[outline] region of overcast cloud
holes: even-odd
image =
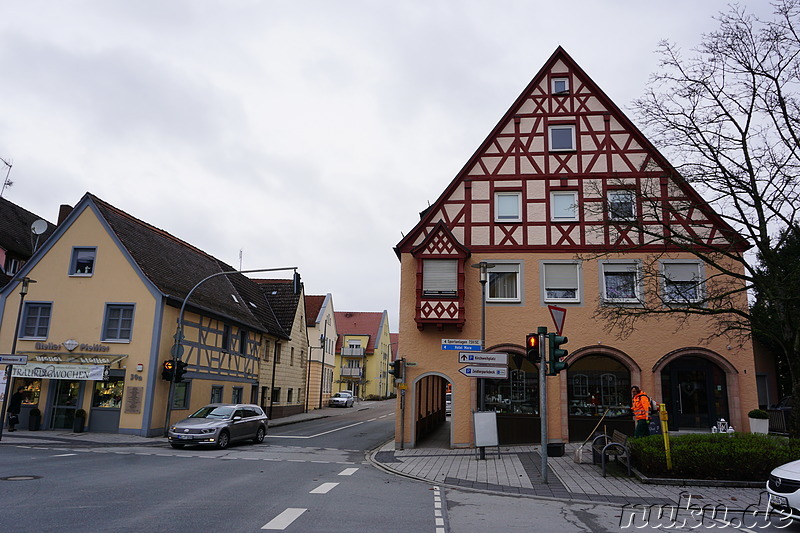
[[[388,311],[394,332],[398,324],[399,264],[392,247],[416,224],[420,212],[436,199],[559,44],[564,48],[623,110],[644,91],[649,74],[657,69],[656,43],[666,37],[688,50],[717,25],[711,17],[728,6],[723,0],[673,0],[669,2],[574,0],[570,2],[421,0],[387,1],[232,0],[46,1],[5,2],[0,11],[0,157],[12,162],[12,185],[3,197],[55,223],[59,204],[75,204],[87,191],[231,264],[246,269],[298,266],[308,294],[332,293],[337,311]],[[771,7],[761,0],[748,8],[767,16]]]

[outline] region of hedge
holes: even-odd
[[[670,445],[672,464],[672,470],[667,470],[663,435],[653,435],[628,441],[631,449],[632,463],[640,472],[649,477],[714,480],[766,481],[772,469],[785,463],[800,459],[800,441],[769,435],[744,433],[722,434],[705,433],[670,436]]]

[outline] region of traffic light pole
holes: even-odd
[[[547,349],[547,327],[540,327],[537,329],[539,348],[540,362],[539,366],[540,398],[541,449],[541,470],[543,483],[548,484],[547,475],[548,468],[547,461],[548,458],[547,453],[548,435],[547,420],[547,385],[546,381]]]

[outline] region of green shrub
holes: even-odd
[[[768,419],[769,417],[768,413],[766,411],[759,409],[756,409],[749,411],[748,416],[749,418],[758,419]]]
[[[657,435],[629,440],[633,465],[645,475],[651,477],[692,479],[755,481],[766,481],[771,470],[780,465],[800,458],[800,441],[760,434],[734,433],[730,435],[708,433],[671,436],[669,441],[672,461],[672,470],[667,469],[663,435]]]

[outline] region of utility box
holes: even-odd
[[[560,457],[564,456],[565,450],[565,446],[563,442],[553,443],[552,442],[547,444],[547,457]]]

